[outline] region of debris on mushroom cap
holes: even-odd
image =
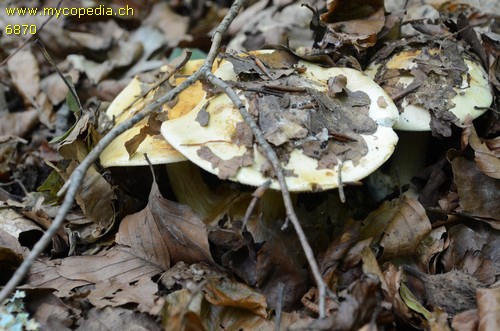
[[[159,128],[162,121],[159,117],[177,118],[187,113],[195,107],[205,96],[201,83],[197,82],[178,95],[175,106],[171,107],[164,105],[160,114],[153,113],[150,117],[146,118],[118,137],[104,150],[100,157],[101,164],[105,167],[118,166],[135,166],[148,164],[143,156],[146,152],[152,164],[159,164],[186,160],[187,159],[168,143],[164,139],[160,133]],[[126,109],[139,96],[150,88],[153,84],[142,83],[136,76],[131,82],[114,100],[106,112],[109,118],[115,118],[115,126],[130,118],[167,91],[161,86],[155,89]],[[203,63],[203,60],[195,60],[187,62],[179,74],[188,75],[199,69]],[[179,85],[185,78],[176,78],[174,84]]]
[[[289,190],[294,191],[324,190],[339,187],[339,167],[342,162],[341,176],[344,183],[357,181],[367,176],[387,160],[393,151],[398,139],[392,128],[398,114],[397,108],[382,88],[361,72],[347,68],[322,68],[316,65],[291,58],[285,53],[276,51],[271,54],[254,54],[247,56],[226,56],[226,61],[214,74],[234,85],[247,109],[255,118],[268,142],[272,145],[281,160]],[[253,135],[235,106],[224,93],[200,103],[192,112],[178,119],[164,122],[161,129],[165,139],[189,159],[200,167],[221,177],[256,186],[263,184],[267,179],[272,179],[271,188],[279,189],[274,173],[260,148],[253,140]],[[204,124],[196,120],[204,111],[208,119]],[[290,70],[292,62],[295,62],[294,70]]]
[[[492,103],[493,97],[488,81],[487,74],[478,62],[465,54],[461,55],[458,47],[455,45],[448,48],[428,48],[404,50],[379,63],[371,63],[365,71],[370,76],[382,86],[396,102],[401,112],[400,116],[394,127],[395,129],[411,131],[426,131],[431,130],[435,136],[449,136],[451,132],[450,127],[451,123],[458,124],[463,124],[467,117],[475,118],[483,114]]]

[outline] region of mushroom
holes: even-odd
[[[356,182],[370,174],[390,157],[398,140],[392,128],[398,114],[397,108],[382,88],[361,72],[347,68],[324,68],[298,59],[285,52],[275,51],[243,56],[228,55],[225,61],[214,74],[233,84],[250,113],[254,114],[266,139],[272,144],[281,159],[286,178],[286,183],[290,191],[316,191],[337,188],[341,183]],[[271,189],[279,190],[279,185],[267,160],[253,140],[253,136],[237,109],[225,93],[201,102],[187,115],[162,123],[161,133],[171,145],[198,166],[224,179],[228,179],[252,186],[260,186],[269,180]],[[202,124],[199,120],[200,116],[207,119]]]
[[[390,162],[389,173],[391,177],[397,174],[399,185],[410,183],[410,179],[424,166],[430,130],[436,137],[446,137],[451,135],[450,125],[454,124],[459,126],[465,122],[467,118],[474,119],[483,114],[491,104],[493,97],[488,81],[488,75],[478,61],[459,49],[457,44],[442,43],[441,47],[430,46],[426,47],[405,49],[381,61],[373,61],[364,71],[385,89],[397,104],[400,111],[400,116],[394,127],[398,132],[400,140]]]
[[[204,181],[200,170],[168,143],[164,139],[160,133],[158,128],[156,132],[151,127],[148,132],[143,132],[149,124],[151,117],[145,119],[118,137],[101,153],[100,162],[104,167],[133,166],[148,165],[144,155],[146,154],[152,164],[166,164],[170,185],[178,201],[189,206],[206,222],[210,221],[218,215],[228,202],[235,198],[236,193],[228,190],[213,192]],[[131,82],[114,100],[106,112],[109,118],[115,118],[115,126],[134,115],[154,99],[155,95],[160,88],[155,89],[136,101],[140,95],[154,85],[141,82],[136,76]],[[173,107],[165,106],[158,116],[162,116],[166,114],[169,120],[183,115],[192,110],[205,96],[201,83],[197,82],[178,95],[177,101]],[[179,73],[181,77],[176,79],[174,84],[178,85],[183,81],[185,76],[194,72],[202,66],[204,60],[194,60],[187,62]],[[135,143],[134,151],[130,154],[126,147],[127,143]]]

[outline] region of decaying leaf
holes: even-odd
[[[199,157],[208,161],[211,163],[213,168],[219,169],[218,177],[222,179],[227,179],[227,178],[235,175],[241,167],[248,166],[253,164],[253,154],[251,150],[244,153],[240,156],[236,156],[230,159],[225,160],[217,156],[210,148],[206,146],[202,146],[197,152]]]
[[[205,262],[212,262],[205,225],[201,219],[187,206],[176,203],[163,198],[156,182],[153,182],[147,207],[136,214],[127,216],[123,222],[118,235],[117,241],[131,247],[141,257],[155,264],[164,269],[168,269],[171,265],[181,261],[188,263]],[[139,231],[142,236],[136,236]]]
[[[136,281],[131,283],[126,283],[107,280],[97,283],[94,288],[87,297],[92,304],[97,308],[103,308],[109,306],[114,307],[123,306],[129,304],[138,304],[137,309],[142,312],[148,313],[155,316],[159,311],[163,302],[157,297],[158,285],[149,277],[145,276],[140,278]]]

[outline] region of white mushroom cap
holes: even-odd
[[[453,89],[458,93],[449,101],[455,104],[454,108],[449,109],[459,120],[462,125],[468,116],[474,119],[483,114],[491,104],[493,100],[493,95],[488,80],[488,75],[479,63],[470,59],[465,56],[464,61],[468,68],[468,72],[462,74],[462,87],[454,86]],[[430,125],[431,117],[429,111],[419,104],[410,104],[407,100],[407,98],[403,98],[401,105],[401,113],[399,119],[394,126],[394,129],[408,131],[427,131],[431,130]],[[419,49],[403,51],[394,55],[385,62],[385,68],[390,69],[404,69],[409,70],[417,65],[414,60],[422,51]],[[381,69],[382,64],[372,62],[365,71],[366,74],[375,79],[378,70]],[[398,82],[401,86],[402,90],[414,81],[414,77],[409,76],[405,76],[400,78]],[[434,55],[440,51],[437,49],[430,49],[429,52]]]
[[[161,164],[177,162],[186,160],[187,159],[168,143],[164,139],[161,134],[153,135],[147,135],[136,150],[135,154],[130,157],[125,147],[125,143],[139,134],[141,130],[147,123],[148,119],[146,118],[122,134],[110,143],[106,149],[101,153],[100,160],[101,164],[105,167],[120,166],[133,166],[148,165],[143,154],[147,154],[149,159],[152,164]],[[137,101],[130,109],[125,109],[138,97],[145,91],[153,85],[141,82],[136,76],[119,94],[110,105],[106,112],[107,116],[115,119],[115,126],[136,114],[154,101],[155,95],[155,91],[151,91],[148,95]],[[205,97],[205,93],[201,87],[201,83],[197,82],[179,94],[177,102],[171,110],[164,106],[163,110],[168,111],[168,119],[176,118],[189,112]],[[188,62],[180,72],[183,75],[188,75],[196,71],[203,64],[203,60],[194,60]],[[181,83],[185,78],[179,78],[175,80],[175,86]]]
[[[242,145],[238,146],[231,141],[236,131],[237,123],[244,121],[239,112],[225,93],[210,99],[207,107],[205,100],[188,114],[177,119],[164,122],[161,129],[162,133],[168,142],[194,163],[209,172],[216,174],[220,174],[220,169],[212,167],[212,163],[198,156],[198,150],[203,146],[209,147],[211,151],[221,159],[226,160],[245,154],[247,148]],[[362,157],[356,165],[350,160],[343,160],[341,172],[342,182],[355,182],[369,175],[388,159],[393,152],[398,139],[392,127],[398,115],[398,110],[385,91],[371,79],[359,71],[346,68],[334,68],[326,69],[300,60],[298,65],[307,68],[303,76],[314,81],[314,87],[319,90],[324,91],[328,90],[327,82],[329,78],[341,75],[347,77],[347,88],[352,91],[363,91],[370,97],[369,115],[378,125],[375,133],[368,135],[361,135],[367,145],[368,153]],[[285,177],[290,191],[308,191],[321,189],[325,190],[339,187],[339,165],[326,169],[318,169],[318,160],[305,155],[301,149],[295,148],[291,153],[288,163],[282,165],[285,170],[291,170],[294,175]],[[259,186],[270,178],[263,175],[260,170],[267,161],[254,144],[253,149],[253,164],[246,166],[240,167],[234,176],[228,178],[248,185]],[[230,62],[226,62],[214,73],[223,79],[237,81],[233,66]],[[202,108],[209,113],[209,124],[203,127],[195,120]],[[271,188],[279,190],[279,183],[273,178]],[[248,106],[249,102],[241,93],[240,99]]]

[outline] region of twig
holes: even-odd
[[[249,219],[257,203],[262,197],[270,186],[271,182],[272,181],[268,180],[267,181],[257,188],[252,195],[252,199],[248,206],[244,216],[242,228],[242,232],[244,230]]]
[[[215,86],[222,88],[240,112],[243,118],[254,134],[257,142],[262,148],[266,157],[273,167],[280,185],[288,218],[294,227],[307,259],[318,288],[319,304],[319,317],[323,319],[326,315],[325,303],[327,287],[322,277],[312,249],[308,242],[294,209],[281,164],[275,152],[266,140],[254,119],[249,113],[236,92],[224,81],[212,74],[211,69],[218,54],[218,49],[221,43],[223,35],[244,4],[246,0],[236,0],[231,7],[224,18],[215,31],[212,40],[212,45],[205,62],[199,70],[188,78],[182,83],[148,106],[141,112],[112,129],[107,135],[103,137],[74,171],[59,193],[60,195],[66,191],[66,195],[53,223],[40,239],[0,293],[0,302],[6,299],[27,273],[34,260],[38,257],[48,244],[53,236],[62,224],[66,215],[72,206],[76,195],[87,169],[95,162],[104,148],[123,132],[129,129],[163,104],[173,99],[176,95],[201,78],[204,78]]]

